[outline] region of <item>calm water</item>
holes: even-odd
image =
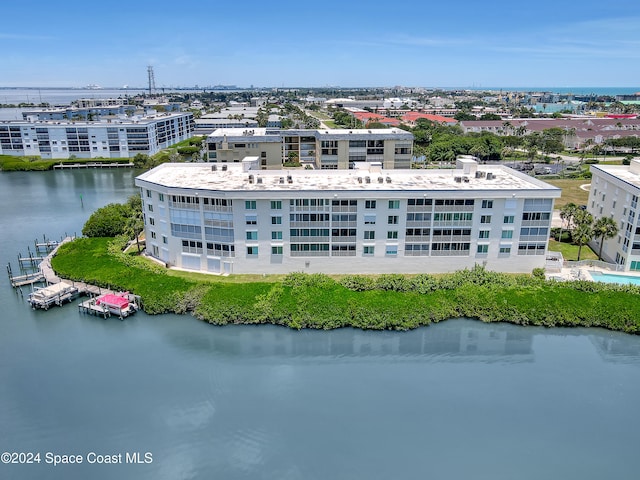
[[[0,465],[1,479],[400,479],[538,479],[542,478],[637,479],[637,441],[640,424],[636,411],[640,396],[640,338],[601,330],[524,328],[507,325],[490,325],[460,319],[405,333],[365,332],[348,329],[330,332],[294,331],[271,326],[213,327],[187,317],[138,315],[125,321],[80,315],[75,305],[33,312],[9,286],[4,273],[0,279],[0,451],[41,452],[41,465]],[[131,171],[62,172],[0,174],[0,260],[15,264],[16,253],[45,232],[52,237],[79,230],[90,212],[106,203],[125,200],[134,191]],[[44,463],[44,454],[101,454],[152,453],[151,464],[98,465],[86,464],[53,467]]]

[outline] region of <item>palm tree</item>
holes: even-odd
[[[618,227],[616,222],[612,218],[608,217],[600,217],[595,223],[593,227],[594,237],[600,239],[598,258],[602,261],[602,251],[604,242],[606,239],[610,239],[616,236],[618,232]]]
[[[575,215],[579,208],[575,203],[571,202],[566,204],[561,208],[560,213],[560,217],[563,222],[566,222],[566,227],[569,231]],[[562,241],[562,237],[563,235],[564,229],[561,224],[560,235],[558,241]]]
[[[577,260],[580,260],[582,246],[587,244],[593,239],[594,233],[592,224],[593,222],[593,216],[588,212],[584,210],[579,210],[573,217],[575,226],[571,234],[574,244],[579,245]]]

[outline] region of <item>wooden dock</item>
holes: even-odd
[[[75,282],[62,279],[56,275],[51,265],[51,258],[56,254],[59,247],[75,238],[68,236],[59,242],[45,240],[41,242],[35,241],[36,252],[43,250],[48,252],[45,257],[33,255],[29,248],[29,257],[18,256],[23,275],[12,275],[11,264],[7,265],[7,271],[12,286],[17,288],[22,295],[21,286],[34,285],[41,282],[47,286],[41,287],[32,287],[33,291],[28,295],[28,301],[33,308],[39,308],[47,310],[50,306],[61,305],[66,302],[71,301],[80,295],[86,295],[92,297],[80,303],[79,308],[80,312],[87,313],[104,317],[117,316],[121,319],[140,309],[141,301],[140,297],[132,294],[127,294],[132,308],[125,313],[112,313],[106,305],[99,305],[96,301],[97,297],[107,294],[116,294],[113,291],[83,282]],[[36,258],[39,262],[36,271],[24,274],[23,264],[27,263],[32,268],[36,268]],[[29,261],[21,262],[24,257]]]
[[[86,163],[60,164],[53,165],[54,170],[59,169],[78,169],[101,168],[132,168],[135,166],[134,163],[120,163],[98,162],[88,162]]]

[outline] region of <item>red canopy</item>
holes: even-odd
[[[118,307],[122,309],[127,307],[129,302],[127,298],[114,294],[105,294],[100,297],[96,300],[96,304],[99,305],[104,304],[108,306]]]

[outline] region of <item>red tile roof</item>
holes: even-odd
[[[457,123],[457,120],[451,118],[438,115],[422,113],[418,112],[409,112],[402,116],[402,120],[409,123],[415,123],[419,119],[425,119],[433,122],[442,123]]]

